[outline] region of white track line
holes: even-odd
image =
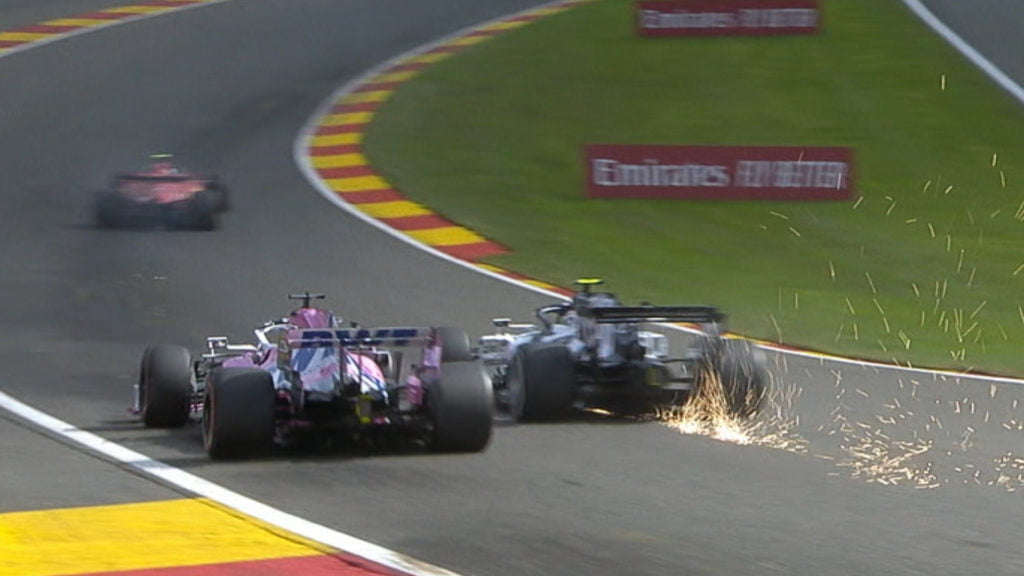
[[[322,544],[357,555],[387,567],[418,575],[458,576],[453,572],[429,565],[387,549],[281,511],[191,474],[104,439],[42,412],[0,391],[0,407],[61,437],[112,459],[136,471],[222,504],[243,513]],[[328,200],[355,216],[400,240],[424,250],[435,256],[477,272],[520,287],[557,298],[563,297],[559,294],[488,271],[419,243],[359,211],[336,195],[317,175],[305,150],[319,120],[333,103],[375,74],[396,62],[428,50],[479,26],[468,28],[389,60],[341,87],[319,108],[303,129],[293,148],[293,157],[309,182]],[[903,0],[906,5],[1017,98],[1024,103],[1024,90],[940,22],[916,0]],[[838,358],[785,349],[777,349],[783,353],[891,370],[907,371],[963,378],[1020,384],[1021,380],[918,369]],[[0,53],[0,58],[73,36],[175,12],[217,4],[232,0],[216,0],[159,13],[127,18],[104,25],[86,28],[53,38],[16,47]],[[520,12],[524,14],[539,8],[561,4],[557,1]],[[509,17],[505,16],[483,24],[495,23]]]
[[[293,158],[309,183],[326,199],[355,217],[403,242],[439,258],[481,274],[554,298],[565,299],[563,295],[505,276],[451,256],[394,229],[380,221],[364,213],[344,199],[327,185],[317,172],[307,151],[320,121],[335,103],[384,70],[400,62],[426,52],[477,29],[538,10],[563,4],[565,0],[557,0],[464,28],[430,43],[417,47],[383,62],[344,84],[330,95],[316,110],[304,126],[293,146]]]
[[[320,121],[333,105],[380,72],[400,62],[421,54],[477,28],[538,9],[564,3],[556,0],[545,5],[463,29],[438,40],[403,53],[378,65],[340,87],[320,105],[301,131],[293,147],[293,155],[296,163],[311,185],[326,199],[355,217],[379,229],[397,239],[432,255],[480,274],[538,293],[565,300],[565,296],[486,269],[469,262],[455,258],[394,229],[361,211],[330,188],[313,167],[311,157],[306,153]],[[877,369],[955,378],[1014,384],[1024,384],[1022,379],[910,367],[841,357],[767,344],[759,344],[763,348],[785,354]],[[963,52],[969,59],[1024,102],[1024,90],[943,24],[917,0],[902,0],[938,33]],[[661,325],[671,329],[687,332],[694,330],[674,325]]]
[[[279,510],[180,469],[153,459],[44,413],[0,391],[0,407],[72,442],[109,458],[137,472],[190,492],[305,538],[408,574],[427,576],[458,576],[453,572],[430,565],[393,551]]]
[[[219,485],[83,430],[34,408],[0,391],[0,407],[64,439],[108,458],[132,470],[212,501],[302,537],[388,568],[416,576],[459,576],[458,574],[301,518],[242,495]],[[191,5],[166,11],[118,20],[110,24],[89,27],[49,39],[28,44],[0,53],[2,57],[67,38],[107,28],[114,25],[156,17],[193,8],[204,7],[232,0],[215,0],[207,3]]]
[[[1022,103],[1024,103],[1024,89],[994,64],[986,58],[934,15],[920,0],[903,0],[904,4],[917,15],[920,19],[1002,87]]]

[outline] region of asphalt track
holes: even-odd
[[[664,425],[593,421],[544,426],[502,426],[484,455],[442,456],[418,454],[289,456],[229,464],[209,463],[200,449],[197,430],[143,431],[125,412],[141,349],[150,341],[180,342],[195,348],[213,332],[241,338],[257,322],[286,310],[285,293],[303,289],[327,291],[333,309],[360,323],[445,323],[482,333],[492,315],[520,316],[547,299],[425,255],[333,208],[312,190],[291,160],[292,141],[310,114],[337,86],[382,60],[467,25],[536,3],[394,0],[386,6],[366,0],[251,0],[221,4],[84,35],[0,60],[0,227],[5,236],[0,261],[2,390],[73,424],[305,518],[466,574],[930,574],[1023,572],[1020,451],[1023,389],[1016,385],[951,379],[790,357],[773,361],[778,388],[799,394],[785,408],[806,454],[682,435]],[[87,226],[92,190],[151,152],[170,150],[197,168],[218,171],[233,187],[236,201],[221,230],[212,234],[100,232]],[[9,417],[0,421],[4,442],[0,482],[0,511],[176,498],[179,494],[60,444]],[[948,2],[931,2],[942,16],[962,22],[964,35],[984,51],[986,30],[1020,30],[1024,17],[1006,1]],[[4,2],[0,23],[27,23],[115,3],[93,2]],[[1014,63],[1014,55],[991,54],[992,61]]]

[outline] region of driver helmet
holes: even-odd
[[[150,169],[151,173],[158,176],[173,175],[178,174],[178,170],[171,162],[157,162],[152,164]]]
[[[300,308],[292,311],[288,318],[288,322],[297,328],[301,329],[314,328],[334,328],[337,324],[334,315],[328,311],[312,308]]]

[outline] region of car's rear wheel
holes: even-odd
[[[172,345],[148,346],[144,353],[140,369],[138,404],[143,423],[148,427],[181,427],[187,422],[190,414],[193,390],[191,357],[187,349]]]
[[[210,231],[217,228],[219,221],[219,212],[214,205],[216,201],[209,193],[204,191],[196,195],[190,202],[187,208],[187,227],[194,230]]]
[[[230,206],[229,190],[219,179],[212,179],[208,185],[207,191],[212,201],[213,208],[218,212],[224,212],[228,210]]]
[[[442,348],[442,362],[459,362],[474,360],[469,337],[464,329],[456,327],[439,327],[437,329]]]
[[[513,418],[522,421],[541,421],[554,420],[566,417],[572,406],[575,384],[574,363],[567,347],[558,344],[538,343],[529,343],[520,347],[516,352],[508,371],[509,411]]]
[[[110,192],[100,192],[95,199],[94,212],[95,226],[102,229],[117,228],[123,226],[124,217],[121,201],[117,194]]]
[[[768,375],[763,351],[747,340],[728,339],[723,341],[717,362],[717,376],[721,384],[727,408],[731,414],[741,417],[750,417],[756,414],[763,402],[766,391]]]
[[[271,374],[261,370],[248,368],[217,368],[210,373],[206,380],[202,421],[204,447],[211,458],[222,459],[244,456],[268,448],[273,441],[275,424],[275,392]]]
[[[478,452],[486,447],[491,437],[493,422],[493,393],[490,381],[482,364],[476,361],[450,362],[442,364],[439,382],[432,383],[429,389],[429,409],[433,426],[432,446],[435,450],[447,452]]]

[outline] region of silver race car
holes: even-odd
[[[497,404],[517,420],[551,420],[566,417],[573,408],[597,408],[621,414],[633,414],[666,405],[680,405],[704,387],[717,386],[727,410],[737,416],[751,416],[759,409],[764,393],[767,377],[764,352],[747,341],[723,337],[724,315],[712,306],[624,306],[613,293],[593,291],[600,279],[579,279],[579,291],[568,301],[558,302],[536,309],[537,323],[518,324],[502,317],[493,321],[498,332],[481,337],[478,352],[491,374]],[[701,327],[692,345],[676,355],[671,355],[667,336],[642,328],[649,323],[692,323]]]

